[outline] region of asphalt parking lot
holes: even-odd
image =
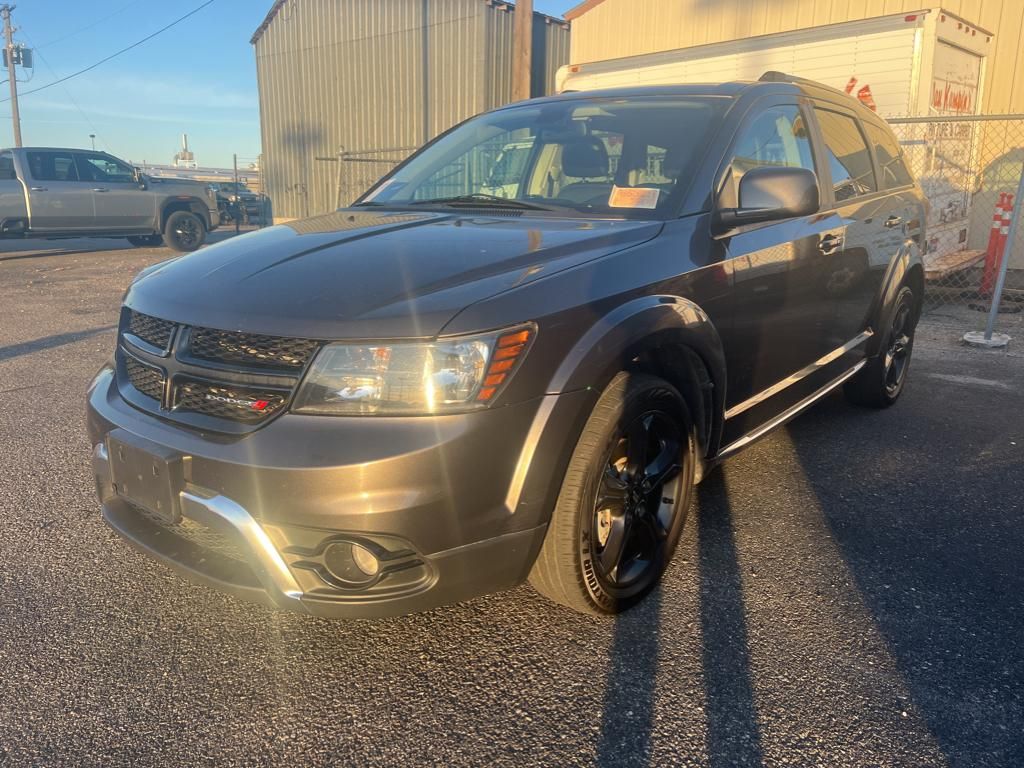
[[[1024,332],[1010,356],[958,348],[954,327],[936,320],[922,329],[904,399],[886,413],[855,409],[835,396],[726,464],[702,485],[679,552],[659,593],[615,622],[583,618],[547,603],[527,586],[431,613],[375,622],[334,622],[269,611],[190,584],[128,548],[99,520],[82,412],[89,377],[112,352],[119,298],[135,271],[170,254],[163,251],[69,241],[34,250],[6,243],[0,254],[0,766],[484,765],[519,766],[1017,766],[1024,765],[1024,441]]]

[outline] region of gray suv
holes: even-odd
[[[645,88],[570,94],[520,103],[472,118],[426,145],[348,209],[255,232],[143,270],[125,295],[115,355],[88,388],[88,422],[97,487],[105,520],[134,546],[192,578],[246,598],[323,616],[366,617],[420,610],[529,582],[553,600],[587,613],[613,614],[635,604],[657,584],[680,538],[695,484],[719,463],[839,387],[858,405],[892,406],[904,388],[925,284],[921,259],[925,200],[885,122],[839,91],[775,74],[755,83]],[[493,167],[510,144],[527,154],[519,164]]]

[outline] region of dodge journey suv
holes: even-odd
[[[519,103],[469,119],[426,145],[346,209],[249,234],[143,270],[125,293],[115,355],[89,386],[87,418],[103,518],[130,543],[189,577],[246,598],[328,617],[369,617],[416,611],[512,587],[526,580],[547,597],[580,611],[611,615],[636,603],[655,586],[677,546],[695,484],[717,464],[840,386],[855,403],[883,408],[897,400],[905,383],[924,286],[922,262],[924,199],[891,132],[880,118],[837,90],[771,73],[755,83],[641,88],[574,93]],[[495,164],[510,145],[524,152],[522,162]]]

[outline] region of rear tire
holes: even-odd
[[[130,236],[126,238],[129,243],[136,247],[157,247],[164,243],[161,235],[146,235],[144,236]]]
[[[671,384],[647,374],[619,373],[608,386],[589,417],[572,456],[543,545],[529,577],[531,585],[549,599],[585,614],[614,615],[636,604],[656,586],[672,556],[683,527],[692,494],[696,451],[696,433],[683,399]]]
[[[204,223],[197,215],[189,211],[175,211],[169,215],[165,224],[163,236],[163,243],[173,250],[180,252],[191,252],[199,248],[205,240],[206,230]]]
[[[917,318],[917,303],[912,289],[904,285],[899,292],[885,326],[885,331],[878,355],[870,360],[861,371],[844,385],[845,396],[854,404],[877,408],[884,408],[893,405],[902,393],[908,372],[914,340]]]

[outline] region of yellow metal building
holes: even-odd
[[[899,13],[909,13],[940,5],[947,11],[994,33],[995,52],[987,62],[981,112],[987,114],[1024,113],[1024,51],[1020,51],[1024,25],[1024,0],[946,0],[934,3],[911,0],[587,0],[565,14],[572,25],[570,61],[576,63],[609,59],[802,29]]]

